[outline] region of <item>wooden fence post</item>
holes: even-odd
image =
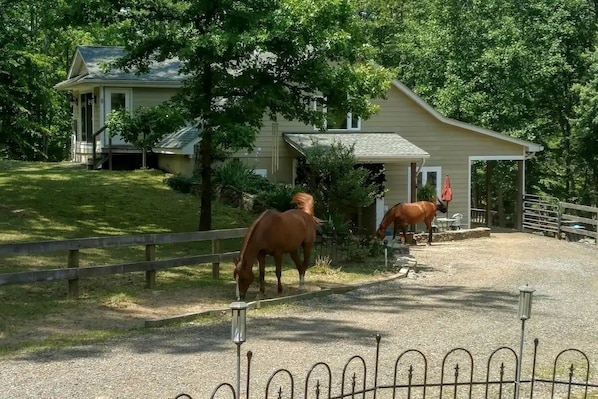
[[[146,287],[151,289],[155,287],[156,279],[156,270],[147,270],[145,274],[146,274]],[[156,253],[156,244],[147,244],[145,251],[145,261],[154,261]]]
[[[213,279],[219,279],[219,268],[220,264],[219,261],[217,262],[213,262],[212,265],[212,273]],[[218,239],[212,239],[212,254],[219,254],[220,252],[220,240]]]
[[[79,278],[77,278],[68,280],[68,298],[78,298],[79,294]],[[79,250],[69,250],[67,266],[69,268],[79,268]]]

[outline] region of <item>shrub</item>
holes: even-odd
[[[436,197],[436,189],[430,183],[426,183],[423,187],[418,188],[417,193],[417,200],[420,201],[427,201],[434,202]]]
[[[170,177],[164,178],[163,182],[172,189],[179,192],[184,193],[190,193],[192,189],[192,186],[196,183],[196,179],[185,177],[179,175],[175,175]]]
[[[222,187],[231,187],[241,192],[256,194],[262,191],[268,191],[274,189],[274,184],[270,182],[267,178],[255,174],[252,168],[249,167],[237,159],[233,159],[218,167],[215,171],[213,177],[213,182],[215,186]]]
[[[259,192],[254,200],[254,205],[253,210],[256,212],[261,212],[267,209],[275,209],[282,212],[287,210],[293,208],[291,201],[294,194],[302,190],[300,187],[292,187],[289,185],[280,185],[274,185],[270,190]]]
[[[247,183],[248,183],[246,190],[252,194],[257,194],[261,192],[271,191],[271,190],[275,189],[276,185],[267,178],[263,176],[256,174],[252,172],[252,174],[249,178]]]
[[[308,192],[313,193],[318,213],[323,214],[330,212],[343,214],[347,220],[357,209],[371,205],[375,197],[380,194],[380,182],[372,178],[370,170],[356,165],[358,160],[354,154],[354,146],[346,146],[339,142],[335,142],[330,145],[321,145],[316,143],[307,150],[302,166],[298,172],[297,183],[305,186]],[[376,178],[383,178],[383,168],[376,171]]]
[[[234,159],[221,165],[215,169],[213,176],[213,184],[222,187],[230,186],[243,191],[248,184],[247,183],[253,174],[253,171],[237,159]]]
[[[350,233],[351,222],[347,220],[342,214],[331,212],[325,219],[324,217],[320,226],[320,230],[323,235],[331,237],[345,236]]]

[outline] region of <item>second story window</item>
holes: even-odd
[[[355,116],[350,112],[345,112],[330,105],[323,105],[327,103],[330,104],[329,97],[327,98],[321,98],[313,102],[315,107],[313,108],[326,114],[326,124],[325,128],[329,131],[348,130],[356,131],[361,130],[361,118],[355,115]]]

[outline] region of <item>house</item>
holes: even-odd
[[[518,173],[514,183],[521,199],[524,191],[525,161],[535,153],[542,150],[542,146],[444,117],[399,81],[393,81],[386,99],[377,100],[381,111],[366,121],[351,115],[323,132],[299,122],[282,120],[275,121],[265,120],[253,152],[236,154],[256,171],[275,182],[294,183],[298,159],[313,142],[325,143],[337,141],[347,145],[355,145],[355,155],[360,164],[384,164],[387,194],[363,213],[363,225],[372,229],[379,223],[387,209],[396,203],[415,201],[415,188],[429,183],[435,187],[439,196],[445,176],[450,175],[453,198],[449,206],[449,214],[460,213],[464,216],[461,222],[464,227],[470,226],[473,162],[498,160],[516,162]],[[180,86],[183,78],[179,73],[180,63],[173,59],[153,66],[148,74],[138,75],[117,70],[105,71],[102,64],[120,56],[124,49],[117,47],[78,46],[66,80],[57,84],[54,88],[72,93],[73,119],[73,161],[85,163],[103,153],[105,159],[108,151],[115,156],[131,156],[139,152],[117,136],[110,139],[104,127],[107,114],[113,109],[156,105],[172,97]],[[173,133],[162,140],[154,149],[159,167],[170,172],[190,175],[194,165],[194,148],[200,138],[196,128],[188,127]]]

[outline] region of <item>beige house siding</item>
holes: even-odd
[[[433,168],[440,176],[439,182],[441,186],[445,175],[450,175],[454,197],[449,206],[448,216],[458,212],[464,214],[463,224],[467,225],[469,217],[470,159],[495,159],[524,160],[526,147],[530,146],[530,151],[541,151],[541,146],[501,137],[496,133],[445,118],[430,107],[399,82],[395,81],[391,86],[385,99],[376,100],[380,112],[361,122],[361,133],[396,133],[430,155],[428,160],[417,160],[416,167]],[[265,172],[270,180],[280,183],[293,183],[294,165],[299,152],[285,142],[283,133],[318,133],[313,127],[296,121],[289,121],[282,118],[275,122],[266,117],[263,126],[256,139],[253,151],[240,150],[233,155],[251,167]],[[129,90],[131,109],[155,106],[171,98],[178,91],[169,83],[153,87],[140,81],[111,80],[79,82],[72,92],[76,97],[93,89],[96,100],[93,110],[93,132],[101,128],[104,120],[104,94],[108,93],[108,88]],[[384,199],[384,205],[391,208],[395,203],[409,201],[409,189],[410,163],[397,157],[396,161],[385,164],[387,193]],[[191,177],[195,160],[188,155],[176,154],[185,151],[175,149],[173,154],[159,154],[159,168]],[[73,154],[76,161],[82,162],[91,152],[91,143],[85,144],[78,141],[81,130],[80,109],[74,108],[73,117],[77,122],[77,131]],[[77,53],[69,79],[87,73],[82,57]],[[119,142],[122,151],[126,152],[132,150]],[[170,82],[175,86],[180,82]]]
[[[163,154],[158,154],[158,166],[160,169],[168,171],[169,173],[178,174],[188,177],[192,176],[193,172],[193,160],[186,155],[172,154],[167,155]]]
[[[132,105],[133,109],[143,106],[144,107],[151,107],[156,106],[172,98],[177,92],[175,88],[169,89],[165,88],[161,89],[149,88],[137,88],[137,87],[133,89],[132,96]]]
[[[469,222],[469,189],[470,157],[524,157],[524,149],[522,145],[442,122],[396,87],[392,86],[387,98],[375,101],[380,105],[379,113],[362,122],[361,132],[395,132],[430,154],[430,159],[423,164],[424,167],[438,167],[441,175],[440,184],[444,181],[444,176],[449,174],[454,195],[449,205],[448,214],[438,216],[450,216],[460,212],[463,216],[462,225],[467,226]],[[237,156],[256,168],[267,169],[269,177],[276,181],[290,183],[293,175],[293,160],[298,154],[283,141],[282,132],[314,132],[313,127],[301,123],[279,119],[275,128],[268,119],[257,139],[255,149],[252,153],[238,153]],[[409,201],[409,172],[410,162],[386,163],[387,192],[384,199],[384,204],[387,209],[397,203]],[[279,170],[273,174],[272,167],[272,157],[276,152],[277,147]],[[418,168],[422,166],[421,161],[416,164]]]
[[[425,163],[425,167],[441,167],[441,183],[447,174],[450,176],[453,199],[449,204],[448,214],[443,216],[451,216],[455,213],[463,214],[462,225],[469,225],[469,209],[470,205],[469,190],[470,156],[499,157],[524,157],[524,150],[521,145],[492,137],[458,127],[445,124],[438,120],[398,90],[392,90],[381,111],[381,117],[395,113],[400,124],[399,133],[406,139],[430,153],[430,159]],[[407,190],[408,172],[408,167],[399,167],[391,176],[387,176],[388,181],[397,182],[405,188],[396,190],[391,186],[392,193],[386,197],[392,204],[408,200]]]

